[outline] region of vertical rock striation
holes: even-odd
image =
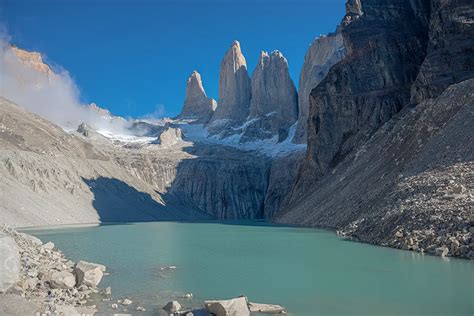
[[[432,0],[430,8],[431,14],[429,20],[429,40],[427,54],[412,90],[412,101],[416,103],[428,98],[437,97],[445,89],[452,84],[471,78],[474,71],[474,3],[470,0],[447,1],[437,0]]]
[[[178,118],[196,119],[201,122],[207,122],[215,111],[216,105],[215,100],[208,98],[206,94],[202,83],[201,76],[197,71],[193,71],[193,72],[187,80],[185,100],[182,111]]]
[[[347,50],[347,56],[343,61],[332,67],[323,81],[313,89],[309,97],[308,144],[307,156],[298,181],[298,186],[305,187],[343,160],[346,155],[372,134],[410,101],[410,89],[417,75],[424,58],[427,42],[427,32],[426,25],[418,19],[410,1],[395,0],[383,3],[375,0],[365,0],[362,5],[357,1],[348,1],[354,5],[348,5],[348,11],[339,29],[344,39],[344,43]],[[421,6],[416,12],[426,12],[425,7]]]
[[[252,75],[251,84],[251,97],[249,117],[249,123],[245,129],[240,142],[251,141],[249,140],[270,138],[276,135],[280,134],[280,138],[286,138],[290,126],[296,121],[298,113],[297,102],[297,93],[293,82],[290,77],[288,69],[288,63],[285,57],[278,51],[274,51],[270,55],[266,52],[262,52],[258,63]]]
[[[338,33],[334,33],[327,36],[323,36],[316,38],[310,46],[306,54],[303,66],[300,75],[298,95],[298,105],[299,113],[297,129],[293,141],[296,143],[306,143],[307,139],[307,125],[309,106],[309,95],[312,89],[318,85],[325,77],[332,66],[344,58],[345,54],[342,34]]]
[[[249,113],[250,99],[251,95],[250,80],[247,71],[247,67],[245,58],[241,51],[240,44],[238,41],[234,41],[232,45],[226,53],[220,65],[219,92],[218,106],[212,118],[212,121],[226,119],[237,122],[243,122],[247,117]]]

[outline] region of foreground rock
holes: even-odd
[[[276,314],[285,313],[285,309],[281,306],[279,305],[269,304],[257,303],[249,302],[248,305],[250,312],[258,312],[263,313]]]
[[[248,302],[246,297],[240,297],[227,300],[213,300],[205,301],[204,305],[207,311],[217,316],[241,316],[250,315],[250,311],[248,307]]]
[[[50,242],[43,245],[39,239],[3,226],[0,231],[0,262],[7,259],[8,263],[0,265],[0,284],[6,290],[6,294],[0,294],[0,315],[32,315],[36,312],[43,313],[52,313],[58,315],[94,314],[95,310],[90,300],[91,295],[99,292],[96,286],[100,281],[96,276],[102,277],[102,273],[105,269],[104,265],[93,264],[81,261],[76,265],[65,257],[59,250],[55,249],[54,244]],[[4,240],[8,240],[8,252],[2,252],[2,245],[6,245]],[[80,270],[80,287],[76,282]],[[9,267],[9,273],[3,272],[4,267]],[[14,255],[15,249],[18,254],[18,258]],[[17,259],[18,268],[14,268]],[[29,310],[35,310],[31,314]]]
[[[181,309],[182,308],[180,303],[176,301],[169,301],[163,308],[164,310],[171,313],[176,313],[180,311]]]
[[[74,269],[74,274],[75,272],[76,278],[77,286],[84,285],[88,286],[95,287],[99,284],[103,276],[103,272],[105,272],[105,266],[84,261],[79,261],[76,265]]]
[[[0,293],[4,292],[11,288],[15,283],[19,281],[20,275],[20,260],[19,249],[13,238],[5,234],[0,231]]]

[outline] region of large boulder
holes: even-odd
[[[227,300],[215,300],[205,301],[205,307],[208,312],[213,314],[217,316],[240,316],[251,315],[248,306],[248,301],[246,297],[242,296],[242,297],[235,298]]]
[[[20,266],[20,261],[19,248],[14,239],[0,232],[0,294],[6,291],[15,284],[19,280]]]
[[[95,287],[99,284],[103,276],[103,272],[105,272],[105,266],[99,264],[91,263],[84,261],[80,261],[75,265],[74,272],[76,279],[76,286],[85,285]]]
[[[71,273],[66,271],[62,271],[60,272],[56,272],[52,273],[51,277],[50,282],[52,288],[63,289],[70,289],[74,287],[76,283],[76,279],[74,275]]]

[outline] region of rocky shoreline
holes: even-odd
[[[51,241],[44,243],[36,237],[23,233],[4,225],[0,229],[0,315],[54,315],[58,316],[108,314],[127,313],[127,315],[144,312],[146,309],[127,298],[112,299],[112,291],[110,287],[99,289],[99,283],[107,273],[104,265],[82,261],[74,262],[68,259]],[[253,313],[286,314],[285,308],[279,305],[248,302],[248,298],[244,296],[223,300],[206,300],[202,308],[185,309],[178,301],[170,301],[162,308],[167,314],[192,316],[197,315],[249,315]],[[193,294],[187,293],[182,297],[186,299],[192,298]],[[169,266],[161,269],[175,269],[175,266]]]
[[[105,266],[81,261],[75,263],[67,258],[52,242],[43,243],[39,238],[20,232],[3,225],[0,229],[0,294],[0,314],[15,315],[93,315],[96,311],[95,301],[100,301],[100,297],[106,292],[110,293],[110,288],[100,292],[98,286],[105,272]]]

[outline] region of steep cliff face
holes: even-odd
[[[340,29],[348,55],[343,61],[332,67],[325,79],[311,91],[310,98],[307,157],[299,178],[299,185],[304,186],[337,165],[348,153],[374,132],[409,102],[411,85],[415,80],[425,55],[427,40],[427,31],[423,23],[417,19],[409,1],[392,1],[388,3],[368,0],[361,3],[363,14],[354,18],[354,11],[359,12],[360,8],[348,11],[349,18],[345,17]]]
[[[243,142],[257,138],[271,138],[279,133],[288,134],[289,127],[296,121],[298,113],[297,104],[297,93],[288,71],[288,63],[285,57],[278,51],[274,51],[270,55],[266,52],[262,52],[258,63],[253,72],[251,82],[251,96],[249,120],[254,121],[248,125],[255,125],[254,127],[248,126],[245,131],[241,139]],[[266,123],[258,122],[262,120]]]
[[[342,35],[338,32],[327,36],[322,36],[315,39],[307,51],[300,75],[298,94],[298,123],[296,133],[293,140],[296,143],[306,143],[307,139],[307,124],[309,108],[309,95],[312,89],[318,85],[326,76],[330,68],[344,58],[345,52]]]
[[[201,76],[197,71],[194,71],[187,80],[186,91],[185,99],[181,114],[180,113],[179,118],[192,119],[196,119],[200,122],[207,122],[213,114],[216,108],[216,102],[212,98],[208,98],[206,94],[202,83]]]
[[[42,57],[40,53],[36,52],[32,52],[20,49],[14,46],[11,46],[11,51],[17,56],[21,63],[22,63],[28,67],[36,70],[40,73],[42,73],[48,76],[53,75],[53,72],[49,66],[44,62]]]
[[[335,228],[365,241],[407,249],[422,250],[435,254],[435,247],[446,247],[452,256],[473,257],[470,232],[466,229],[472,219],[472,188],[466,185],[470,180],[473,168],[471,143],[468,139],[474,132],[472,116],[473,101],[472,80],[451,86],[461,80],[474,77],[472,46],[473,4],[465,1],[379,1],[368,0],[364,1],[348,1],[347,14],[339,27],[348,56],[330,69],[325,79],[311,91],[310,100],[307,155],[298,173],[295,187],[285,201],[283,211],[276,219],[282,222]],[[446,182],[450,175],[454,180]],[[440,95],[448,85],[450,88]]]
[[[436,97],[445,89],[453,83],[462,81],[471,78],[474,71],[474,6],[471,0],[446,1],[438,0],[433,0],[430,5],[429,26],[429,40],[426,57],[421,67],[415,83],[412,89],[412,101],[416,103],[428,98]]]
[[[366,242],[436,254],[437,247],[446,247],[450,256],[474,258],[474,246],[471,241],[472,229],[474,189],[472,185],[474,178],[474,144],[471,139],[474,132],[474,79],[451,86],[436,99],[426,100],[416,106],[406,107],[380,128],[374,135],[329,173],[321,177],[316,185],[307,188],[287,207],[274,218],[275,222],[297,224],[306,226],[327,227]]]
[[[250,79],[247,72],[247,67],[245,58],[241,51],[240,44],[238,41],[234,41],[229,49],[226,53],[220,65],[219,82],[219,92],[218,105],[211,121],[226,119],[238,123],[243,122],[247,117],[249,113],[250,100],[251,94]]]

